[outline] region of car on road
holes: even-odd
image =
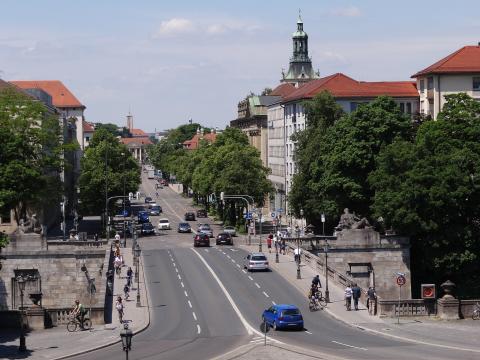
[[[201,233],[206,234],[211,238],[213,238],[213,232],[209,224],[199,224],[198,229],[198,233]]]
[[[230,234],[233,238],[234,237],[236,236],[236,231],[235,227],[231,226],[226,226],[223,228],[223,232],[226,233]]]
[[[183,222],[185,223],[179,223],[178,228],[178,233],[191,233],[192,230],[190,225],[191,224]]]
[[[159,216],[161,212],[162,214],[162,210],[161,206],[156,204],[152,204],[149,209],[149,215],[154,216]]]
[[[159,221],[158,225],[158,229],[161,230],[170,230],[171,228],[169,221],[167,218],[161,218]]]
[[[149,215],[147,211],[139,211],[137,214],[137,219],[139,224],[150,222]]]
[[[154,202],[152,198],[150,197],[145,197],[145,203],[153,203]]]
[[[184,216],[185,221],[195,221],[195,213],[193,212],[186,212]]]
[[[283,329],[287,329],[294,328],[299,330],[303,330],[304,324],[303,317],[299,309],[294,305],[282,304],[278,304],[272,306],[264,311],[262,315],[262,320],[265,322],[275,330]]]
[[[207,234],[199,233],[200,234],[196,234],[194,238],[194,247],[203,246],[209,247],[210,245],[210,239],[208,235]]]
[[[247,255],[244,259],[244,268],[248,271],[259,270],[263,270],[268,271],[269,269],[269,263],[267,258],[264,253],[258,252],[252,252]]]
[[[230,234],[223,232],[224,233],[219,233],[216,238],[216,245],[233,245],[233,240]]]
[[[155,233],[155,229],[153,225],[149,222],[145,223],[143,223],[142,226],[141,231],[142,235],[154,235]]]
[[[200,209],[196,211],[196,214],[197,218],[203,218],[207,217],[207,213],[205,209]]]

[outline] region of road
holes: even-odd
[[[178,223],[183,221],[183,214],[190,209],[190,202],[166,188],[159,191],[160,197],[157,201],[165,211],[162,215],[153,219],[154,226],[160,217],[167,217],[171,222],[172,230],[164,231],[156,236],[140,238],[150,301],[151,324],[149,328],[133,338],[132,359],[209,359],[244,344],[262,342],[262,337],[259,329],[261,314],[264,309],[275,303],[292,303],[300,307],[305,319],[305,331],[272,331],[268,333],[270,341],[278,341],[349,359],[470,359],[477,358],[478,354],[453,349],[441,348],[398,340],[368,333],[342,323],[321,312],[309,313],[306,297],[274,271],[247,273],[241,266],[246,253],[240,242],[230,246],[215,246],[213,241],[211,248],[193,248],[192,234],[177,234],[176,229]],[[78,357],[74,359],[117,359],[123,356],[119,344]],[[152,181],[144,178],[143,191],[148,194],[155,195]],[[214,233],[218,233],[219,228],[213,227]],[[192,228],[196,228],[196,222],[191,222]]]

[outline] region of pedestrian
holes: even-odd
[[[272,244],[272,240],[273,234],[271,238],[269,234],[269,237],[267,239],[267,247],[270,254],[271,252]]]
[[[286,242],[285,238],[282,238],[281,243],[281,250],[283,251],[283,255],[286,255]]]
[[[117,243],[118,243],[118,242],[120,239],[120,234],[117,232],[116,231],[115,237],[114,237]]]
[[[130,291],[128,283],[126,284],[125,284],[123,289],[125,300],[128,300],[129,296],[129,289]]]
[[[345,305],[347,309],[347,311],[350,311],[351,309],[351,303],[352,293],[352,289],[350,285],[351,284],[347,284],[347,286],[345,289]]]
[[[123,323],[124,307],[124,305],[121,296],[118,296],[117,299],[115,306],[116,309],[118,314],[118,318],[120,323]]]
[[[132,285],[132,283],[133,271],[131,267],[129,267],[127,271],[127,283],[130,288]]]
[[[374,287],[369,287],[368,291],[366,292],[367,298],[367,306],[369,314],[370,315],[375,315],[376,311],[376,304],[377,296]]]
[[[355,283],[352,288],[352,295],[354,303],[354,307],[357,312],[358,310],[358,305],[359,299],[361,296],[361,290],[359,286]]]
[[[298,247],[294,249],[294,259],[296,263],[300,263],[301,259],[301,255],[302,249],[301,249]]]

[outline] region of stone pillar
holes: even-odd
[[[442,284],[441,287],[445,293],[445,295],[437,301],[438,315],[441,319],[446,320],[459,320],[459,300],[452,295],[455,287],[455,284],[449,280],[448,280]]]

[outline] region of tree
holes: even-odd
[[[440,283],[449,278],[458,284],[460,294],[480,295],[478,267],[480,250],[480,209],[478,205],[480,198],[480,145],[478,141],[480,137],[480,104],[465,94],[446,95],[447,102],[436,120],[421,124],[413,141],[395,141],[384,149],[378,158],[376,170],[371,174],[369,181],[375,192],[372,208],[376,216],[382,216],[386,225],[401,234],[410,235],[412,239],[412,273],[417,284],[423,281]]]
[[[60,141],[60,125],[56,116],[52,113],[40,102],[22,92],[12,88],[8,88],[0,92],[0,213],[5,213],[10,209],[14,209],[17,223],[24,217],[27,211],[40,211],[58,203],[62,189],[59,175],[63,165],[61,155],[63,151],[71,150],[71,147],[63,146]]]
[[[81,210],[83,214],[99,214],[100,209],[105,209],[105,185],[107,182],[108,188],[108,197],[123,195],[124,181],[126,194],[137,191],[141,181],[140,176],[140,169],[136,161],[131,155],[126,146],[120,143],[111,133],[104,129],[101,129],[95,132],[89,147],[85,151],[84,156],[81,163],[82,171],[79,181],[80,186]]]
[[[118,129],[119,128],[116,124],[108,123],[95,123],[95,130],[97,131],[101,129],[105,129],[106,130],[115,137],[118,136],[120,136],[120,133]]]

